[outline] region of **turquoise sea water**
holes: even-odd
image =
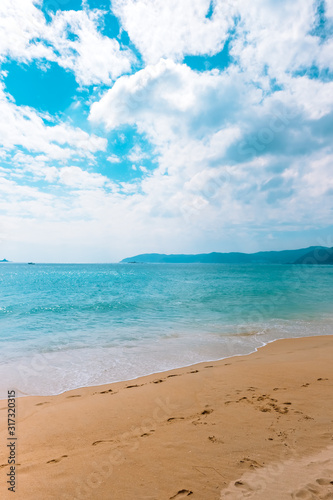
[[[186,264],[117,264],[102,265],[0,264],[0,397],[10,388],[14,387],[23,394],[54,394],[78,387],[134,378],[146,374],[238,354],[245,354],[274,339],[333,333],[333,266]]]

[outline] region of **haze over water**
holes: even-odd
[[[24,394],[54,394],[78,387],[131,379],[143,375],[204,361],[253,352],[256,348],[275,339],[333,333],[333,267],[326,266],[191,264],[151,264],[61,265],[43,264],[32,266],[21,264],[1,264],[0,269],[0,363],[1,397],[8,390],[7,384]]]

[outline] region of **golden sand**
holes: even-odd
[[[106,386],[83,388],[52,397],[29,397],[17,399],[17,441],[16,494],[7,491],[7,401],[1,401],[0,453],[0,498],[21,500],[78,499],[123,500],[178,500],[188,498],[195,500],[246,499],[280,500],[289,499],[333,499],[333,336],[317,337],[276,341],[250,355],[201,364]]]

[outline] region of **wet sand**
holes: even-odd
[[[249,355],[206,363],[140,378],[133,381],[79,389],[51,397],[29,397],[17,399],[16,494],[7,490],[8,456],[7,401],[0,401],[0,498],[25,500],[72,499],[131,500],[178,500],[188,498],[195,500],[241,499],[245,498],[277,500],[290,499],[333,499],[333,335],[276,341]]]

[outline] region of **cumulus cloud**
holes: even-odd
[[[238,2],[240,21],[231,46],[231,53],[237,63],[252,81],[259,81],[261,86],[269,90],[273,79],[275,84],[293,90],[297,99],[298,95],[296,85],[298,76],[309,73],[311,68],[315,67],[318,71],[318,75],[324,71],[333,69],[331,55],[333,46],[331,36],[322,41],[319,35],[319,2],[312,0],[297,1],[292,3],[286,1],[276,2],[264,0],[254,3],[249,3]]]
[[[215,54],[222,49],[227,38],[229,30],[233,27],[236,11],[231,2],[203,0],[167,0],[113,0],[112,5],[114,13],[118,15],[126,31],[143,56],[146,62],[154,64],[161,58],[171,58],[175,60],[181,60],[186,55]]]
[[[262,93],[255,87],[246,87],[241,74],[232,70],[233,78],[229,74],[216,71],[200,73],[194,71],[184,64],[177,64],[170,60],[161,60],[155,65],[149,65],[145,68],[132,75],[119,78],[108,92],[97,102],[92,105],[90,116],[91,121],[96,123],[103,122],[108,129],[113,129],[124,124],[136,125],[140,131],[147,133],[157,141],[159,136],[162,141],[168,136],[189,134],[195,136],[203,135],[209,130],[217,130],[235,115],[239,109],[241,96],[247,102],[260,100]]]
[[[58,175],[61,183],[72,188],[85,189],[92,189],[99,188],[111,185],[110,181],[102,175],[97,173],[91,173],[81,169],[80,167],[74,166],[68,166],[60,169]]]
[[[290,6],[287,2],[274,3],[262,0],[259,5],[234,3],[239,13],[239,21],[231,47],[234,63],[223,71],[213,70],[200,73],[170,59],[161,59],[132,75],[120,77],[109,91],[91,107],[90,120],[113,130],[126,124],[134,127],[148,138],[159,158],[159,167],[141,183],[144,210],[148,217],[173,218],[178,221],[184,216],[191,227],[200,227],[203,232],[223,232],[229,225],[282,228],[291,223],[291,228],[331,223],[331,200],[322,187],[330,185],[329,160],[332,150],[330,126],[333,109],[333,84],[331,79],[313,78],[303,69],[315,65],[322,69],[331,68],[330,41],[316,35],[316,4],[310,0]],[[139,2],[136,7],[155,8],[159,2]],[[316,173],[321,171],[321,180],[316,183]],[[153,55],[147,55],[147,60],[154,60]],[[317,196],[323,192],[324,202]],[[120,2],[123,7],[132,3]]]
[[[120,163],[121,161],[121,160],[118,156],[114,155],[109,155],[111,156],[107,157],[107,161],[109,161],[111,163]]]
[[[128,158],[130,162],[136,163],[141,161],[150,157],[150,155],[144,152],[139,145],[135,145],[132,149],[128,155]]]
[[[34,60],[55,62],[64,68],[73,71],[79,84],[84,85],[109,84],[120,75],[130,71],[135,57],[129,49],[122,49],[117,40],[101,35],[99,28],[99,22],[103,12],[86,10],[76,11],[58,11],[48,24],[40,8],[42,1],[30,0],[19,0],[15,2],[8,0],[2,0],[0,4],[0,62],[9,57],[20,62],[29,63]]]
[[[121,48],[118,41],[102,35],[98,30],[98,21],[101,14],[95,11],[67,11],[63,12],[59,12],[53,17],[52,22],[44,31],[44,39],[49,42],[54,49],[55,54],[59,52],[59,56],[55,55],[54,59],[60,66],[73,71],[78,82],[83,85],[101,84],[99,83],[109,84],[119,76],[124,73],[130,72],[131,66],[135,59],[130,50]],[[74,40],[70,40],[70,36],[75,36]]]

